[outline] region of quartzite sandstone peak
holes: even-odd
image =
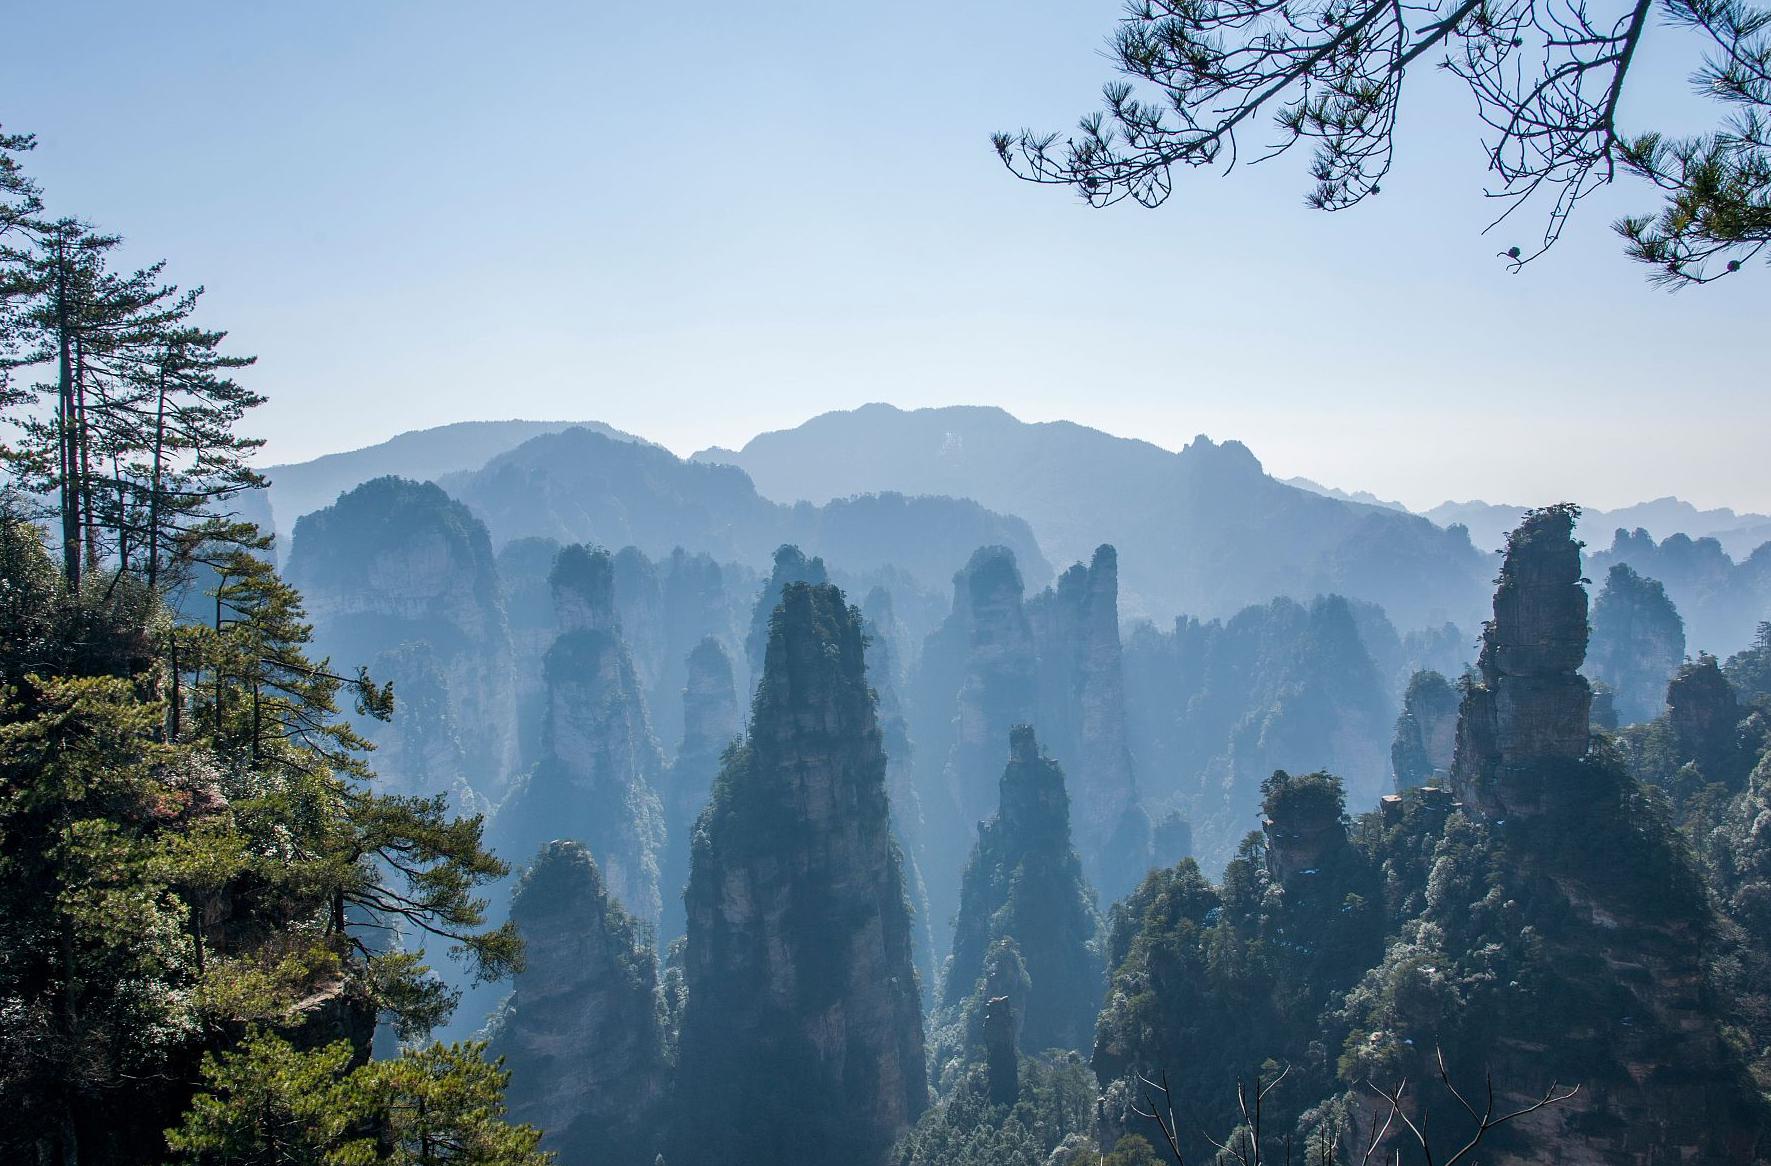
[[[746,742],[729,756],[697,828],[688,893],[685,960],[688,1000],[681,1028],[678,1106],[684,1161],[719,1147],[719,1161],[737,1166],[868,1166],[885,1161],[891,1146],[928,1103],[922,1026],[902,872],[892,836],[881,736],[865,671],[861,616],[833,586],[796,583],[786,587],[773,617]]]

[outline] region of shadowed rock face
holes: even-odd
[[[690,850],[695,821],[705,806],[724,751],[740,734],[736,688],[730,659],[718,640],[708,637],[689,654],[686,684],[682,695],[683,735],[678,753],[661,789],[667,832],[666,857],[661,870],[664,917],[662,934],[666,943],[682,934],[685,925],[682,898],[689,874]]]
[[[747,661],[753,686],[760,678],[770,637],[770,620],[780,601],[784,588],[791,583],[800,582],[822,585],[830,582],[823,558],[808,558],[797,546],[783,545],[774,552],[772,571],[769,578],[757,596],[745,645]]]
[[[902,874],[892,838],[881,737],[865,673],[861,618],[832,586],[787,586],[773,619],[745,747],[729,756],[697,828],[688,893],[684,966],[688,992],[680,1039],[678,1156],[693,1161],[708,1146],[719,1146],[719,1161],[741,1166],[794,1162],[811,1166],[865,1166],[886,1161],[891,1145],[927,1104],[922,1028]]]
[[[1113,546],[1099,546],[1088,565],[1075,564],[1050,588],[1026,604],[1039,658],[1039,728],[1076,789],[1075,836],[1091,881],[1107,899],[1116,899],[1136,885],[1149,868],[1152,824],[1140,801],[1127,740],[1125,682],[1118,613],[1118,559]]]
[[[1724,784],[1731,789],[1743,788],[1751,760],[1741,748],[1737,729],[1742,713],[1736,694],[1713,656],[1704,653],[1695,661],[1680,667],[1666,688],[1666,710],[1679,760],[1695,763],[1707,780]]]
[[[999,941],[1014,941],[1031,982],[1024,1006],[1019,1006],[1023,1049],[1030,1053],[1052,1048],[1085,1049],[1090,1046],[1105,976],[1097,943],[1102,924],[1071,840],[1070,808],[1063,769],[1040,749],[1032,728],[1017,726],[1010,735],[1010,756],[999,783],[999,811],[983,825],[967,866],[943,993],[944,1006],[951,1009],[963,1006],[986,970],[986,953]]]
[[[507,1095],[512,1120],[532,1124],[546,1132],[543,1147],[560,1153],[562,1161],[607,1163],[611,1166],[652,1166],[658,1148],[658,1107],[664,1095],[667,1069],[659,1006],[655,955],[640,926],[610,894],[590,853],[575,842],[553,842],[544,847],[517,887],[510,914],[524,941],[526,966],[515,978],[512,1002],[502,1021],[492,1052],[505,1057],[511,1077]]]
[[[1616,563],[1609,570],[1604,589],[1592,606],[1591,643],[1586,669],[1590,678],[1611,687],[1617,723],[1632,724],[1654,720],[1663,709],[1667,683],[1685,659],[1685,638],[1683,622],[1660,582],[1640,576],[1625,563]]]
[[[354,489],[328,508],[305,516],[297,523],[288,574],[305,598],[320,650],[345,670],[360,664],[395,672],[396,694],[406,685],[436,689],[426,733],[459,742],[459,760],[397,745],[378,768],[388,783],[403,792],[430,794],[468,785],[483,799],[497,800],[516,765],[516,700],[512,645],[494,559],[484,525],[436,485],[382,477]],[[394,740],[392,726],[364,725],[372,741]],[[444,764],[448,772],[433,772],[431,764]],[[401,650],[423,644],[422,654]]]
[[[1531,512],[1511,537],[1495,595],[1493,619],[1485,626],[1478,666],[1482,679],[1464,699],[1452,778],[1460,792],[1472,794],[1497,813],[1535,813],[1541,806],[1546,763],[1579,760],[1588,750],[1591,691],[1580,671],[1587,645],[1587,599],[1581,581],[1579,545],[1571,536],[1577,510],[1564,505]]]
[[[1582,1092],[1534,1123],[1529,1145],[1555,1144],[1559,1162],[1611,1164],[1671,1161],[1750,1162],[1765,1110],[1739,1058],[1723,1039],[1713,999],[1705,989],[1704,953],[1715,940],[1709,901],[1688,859],[1642,811],[1629,775],[1603,753],[1588,754],[1588,689],[1578,672],[1586,645],[1585,596],[1579,585],[1578,545],[1572,540],[1573,506],[1533,511],[1512,535],[1481,657],[1482,679],[1463,698],[1454,779],[1496,838],[1496,868],[1502,892],[1531,912],[1541,976],[1530,1001],[1495,1001],[1494,1079],[1503,1084],[1501,1108],[1512,1108],[1539,1085],[1548,1053],[1583,1066]],[[1496,1149],[1495,1162],[1541,1161],[1541,1154]]]
[[[1403,710],[1398,719],[1391,751],[1392,767],[1397,791],[1432,784],[1448,775],[1454,757],[1459,698],[1451,684],[1439,672],[1425,671],[1414,673],[1405,692]]]
[[[525,854],[553,838],[582,842],[596,859],[612,891],[641,918],[656,924],[662,908],[658,866],[665,841],[665,818],[656,792],[664,767],[629,653],[620,637],[614,615],[611,555],[577,545],[563,549],[549,578],[562,631],[543,662],[544,703],[539,759],[499,812],[494,832],[508,853]]]

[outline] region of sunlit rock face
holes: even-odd
[[[494,836],[509,854],[526,854],[550,839],[569,839],[583,843],[596,859],[612,891],[639,917],[656,925],[662,910],[659,867],[667,829],[657,791],[664,767],[631,658],[622,639],[613,606],[613,563],[607,551],[574,545],[561,551],[549,578],[560,632],[543,661],[544,702],[539,760],[522,779],[494,822]]]
[[[982,825],[965,872],[960,908],[942,994],[944,1008],[957,1009],[973,995],[985,971],[986,953],[998,942],[1011,939],[1021,954],[1030,983],[1025,1002],[1015,1005],[1022,1050],[1032,1053],[1056,1047],[1082,1051],[1090,1048],[1104,983],[1104,971],[1099,946],[1101,919],[1071,840],[1071,805],[1062,768],[1041,749],[1031,726],[1018,726],[1010,732],[1008,761],[999,781],[999,811]]]
[[[721,1162],[744,1166],[791,1162],[815,1166],[865,1166],[886,1161],[892,1144],[927,1104],[922,1026],[901,868],[892,837],[881,735],[865,673],[861,617],[833,586],[788,585],[773,617],[745,747],[729,755],[697,828],[688,893],[684,965],[688,996],[680,1037],[678,1157],[690,1162],[715,1145]]]
[[[297,522],[288,571],[291,582],[302,591],[321,653],[345,673],[360,665],[378,666],[394,682],[397,701],[403,687],[425,696],[403,725],[397,713],[393,726],[365,725],[372,739],[392,745],[377,767],[390,787],[412,793],[463,792],[495,802],[516,768],[516,698],[512,642],[487,530],[466,508],[435,485],[389,477],[367,482]],[[421,745],[424,738],[444,743],[439,749]],[[420,736],[401,739],[408,729]]]
[[[612,1166],[652,1166],[660,1143],[659,1106],[665,1095],[667,1068],[657,989],[657,959],[642,926],[613,897],[589,851],[575,842],[553,842],[544,847],[525,873],[512,900],[511,917],[524,941],[525,967],[515,978],[512,1000],[500,1019],[492,1053],[504,1057],[511,1076],[506,1095],[512,1119],[545,1130],[544,1148],[557,1152],[563,1162],[608,1163]]]
[[[1139,883],[1150,865],[1152,824],[1140,801],[1128,742],[1124,666],[1118,614],[1118,557],[1112,545],[1097,548],[1089,564],[1075,564],[1050,588],[1026,604],[1039,658],[1038,725],[1052,753],[1064,768],[1075,792],[1075,835],[1090,880],[1108,900],[1117,898]]]

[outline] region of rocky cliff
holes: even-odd
[[[1482,964],[1479,975],[1530,987],[1526,993],[1498,993],[1474,979],[1467,1001],[1507,1107],[1552,1078],[1583,1086],[1574,1099],[1537,1117],[1521,1146],[1496,1146],[1495,1162],[1541,1161],[1541,1146],[1555,1144],[1559,1160],[1574,1163],[1751,1162],[1766,1115],[1739,1056],[1722,1034],[1717,1003],[1706,986],[1706,953],[1715,949],[1718,922],[1687,853],[1610,750],[1588,752],[1588,687],[1578,672],[1587,644],[1586,606],[1571,505],[1531,512],[1511,537],[1480,659],[1481,680],[1464,695],[1453,779],[1477,812],[1490,903],[1506,902],[1489,924],[1497,944],[1484,958],[1482,934],[1461,934],[1493,908],[1479,905],[1463,920],[1447,912],[1472,910],[1455,895],[1430,894],[1427,917],[1460,965]],[[1449,982],[1459,982],[1459,968],[1445,967]]]
[[[574,546],[562,549],[549,578],[561,632],[543,660],[544,705],[539,761],[527,772],[497,815],[493,834],[507,853],[529,853],[546,841],[563,838],[580,841],[593,853],[614,893],[642,919],[656,924],[662,909],[658,864],[665,840],[664,813],[656,793],[664,763],[651,728],[642,692],[613,611],[613,559],[605,550]]]
[[[1626,563],[1615,563],[1609,570],[1603,590],[1592,606],[1590,642],[1585,671],[1591,680],[1604,683],[1612,690],[1615,715],[1621,724],[1643,723],[1657,718],[1664,707],[1667,682],[1685,659],[1685,638],[1683,622],[1660,582],[1640,576]]]
[[[512,1119],[545,1130],[544,1148],[557,1152],[564,1163],[652,1166],[660,1143],[659,1119],[667,1081],[665,1039],[661,1019],[656,958],[644,929],[611,895],[591,854],[575,842],[554,841],[543,848],[525,873],[512,899],[511,916],[525,944],[525,968],[515,978],[512,1000],[499,1020],[492,1053],[504,1057],[511,1076],[506,1095]]]
[[[481,796],[494,801],[506,788],[516,764],[516,695],[512,644],[489,538],[479,519],[435,485],[389,477],[365,483],[296,523],[287,576],[302,592],[316,631],[316,645],[345,673],[362,664],[390,674],[398,701],[402,684],[431,691],[433,719],[424,734],[459,742],[460,773],[454,772],[455,754],[396,746],[377,768],[392,788],[415,793],[446,792],[463,783]],[[377,723],[364,726],[378,743],[399,730]],[[424,653],[401,652],[405,645],[425,644]],[[429,770],[431,763],[445,764],[447,772]]]
[[[861,618],[833,586],[788,585],[773,618],[745,746],[728,756],[697,830],[688,893],[684,966],[688,997],[681,1025],[677,1112],[681,1161],[716,1157],[732,1166],[873,1166],[927,1104],[922,1028],[902,874],[892,838],[881,736],[865,674]]]
[[[1003,744],[1014,725],[1033,723],[1038,711],[1038,655],[1024,607],[1024,584],[1012,552],[1002,546],[978,549],[954,579],[953,608],[946,622],[929,638],[916,682],[919,733],[927,733],[934,745],[922,751],[917,767],[919,793],[926,821],[927,885],[938,936],[957,911],[963,860],[973,841],[975,827],[994,811]]]
[[[1152,823],[1141,802],[1128,743],[1123,656],[1118,613],[1118,556],[1113,546],[1098,547],[1087,565],[1077,563],[1026,605],[1039,659],[1037,723],[1049,749],[1063,766],[1076,792],[1075,834],[1090,882],[1110,901],[1136,887],[1151,865]]]
[[[1284,599],[1246,610],[1226,622],[1179,618],[1167,632],[1140,623],[1126,636],[1125,665],[1129,733],[1144,796],[1153,809],[1178,809],[1189,823],[1195,852],[1203,869],[1219,871],[1257,818],[1261,782],[1279,768],[1298,773],[1324,768],[1343,777],[1352,806],[1371,806],[1388,787],[1394,704],[1362,638],[1353,606],[1339,596],[1323,596],[1306,606]]]
[[[887,786],[892,808],[893,830],[903,856],[906,890],[912,910],[913,953],[927,1003],[936,983],[936,942],[922,867],[928,858],[925,844],[926,824],[914,778],[913,766],[914,748],[899,691],[902,680],[899,652],[901,630],[897,623],[891,593],[880,587],[873,587],[862,605],[866,668],[876,696],[878,717],[887,761]]]
[[[784,590],[789,584],[799,582],[821,585],[830,582],[823,558],[806,556],[796,545],[781,545],[774,553],[770,575],[756,595],[745,641],[745,652],[752,687],[760,680],[771,633],[771,620]]]
[[[694,824],[706,804],[724,752],[740,735],[737,693],[730,659],[720,641],[708,636],[688,655],[685,687],[681,697],[683,733],[677,754],[664,780],[661,792],[667,839],[660,875],[664,906],[661,936],[665,944],[684,933],[685,919],[682,896],[688,881]]]
[[[1437,784],[1448,777],[1455,750],[1459,695],[1443,675],[1435,671],[1421,671],[1412,676],[1405,692],[1402,711],[1397,721],[1391,749],[1392,774],[1397,792],[1414,787]]]
[[[1033,729],[1023,724],[1010,732],[1008,762],[999,781],[999,810],[981,826],[966,869],[951,955],[945,970],[942,998],[945,1009],[959,1009],[975,992],[985,971],[985,954],[1000,940],[1014,941],[1031,982],[1024,1001],[1015,1005],[1023,1049],[1030,1053],[1055,1048],[1083,1051],[1090,1047],[1104,983],[1100,916],[1071,839],[1071,805],[1062,768],[1040,749]]]

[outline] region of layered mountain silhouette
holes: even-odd
[[[710,449],[694,455],[698,462],[741,466],[767,498],[818,502],[866,491],[894,490],[966,497],[1027,519],[1046,554],[1061,562],[1084,558],[1103,541],[1119,548],[1124,604],[1130,614],[1219,616],[1280,594],[1306,598],[1330,592],[1380,603],[1400,627],[1451,621],[1475,623],[1494,564],[1458,529],[1444,530],[1424,518],[1377,506],[1324,496],[1275,480],[1242,443],[1198,437],[1179,453],[1067,422],[1025,423],[997,407],[957,407],[908,411],[876,404],[817,417],[794,429],[761,434],[739,450]]]

